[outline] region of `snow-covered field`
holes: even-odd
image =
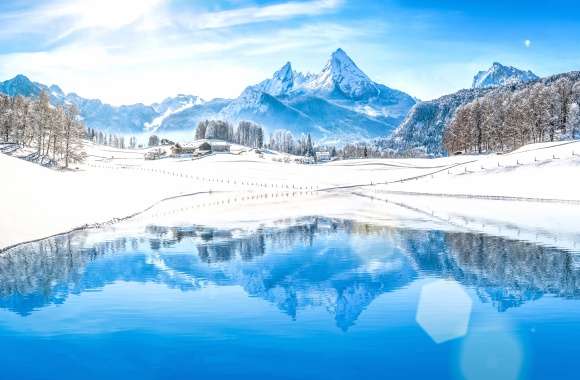
[[[482,156],[459,156],[435,159],[399,159],[338,161],[321,165],[305,165],[283,162],[285,157],[274,152],[261,155],[238,148],[234,154],[217,154],[202,159],[170,158],[147,162],[142,158],[146,150],[122,150],[89,144],[87,149],[89,156],[86,162],[73,171],[58,171],[0,153],[2,210],[0,222],[0,249],[22,242],[46,237],[87,225],[99,224],[138,213],[132,222],[193,223],[211,225],[256,225],[309,215],[319,215],[354,218],[400,225],[408,221],[440,225],[458,225],[455,219],[491,225],[522,225],[531,230],[557,228],[563,234],[570,234],[580,217],[580,142],[530,145],[510,154]],[[576,244],[572,237],[569,244]]]

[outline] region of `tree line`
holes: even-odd
[[[0,93],[0,141],[16,144],[23,147],[30,147],[36,149],[35,158],[40,161],[47,159],[57,164],[61,164],[68,168],[70,163],[82,161],[85,156],[84,147],[82,141],[85,136],[85,129],[83,124],[79,119],[79,114],[77,108],[71,104],[58,105],[54,106],[50,104],[50,100],[47,92],[43,92],[36,98],[28,98],[20,96],[7,96]]]
[[[276,130],[271,135],[269,141],[266,145],[267,148],[285,153],[301,156],[314,157],[317,152],[329,152],[330,158],[347,159],[378,158],[391,158],[394,156],[393,152],[381,148],[378,144],[371,142],[363,142],[350,143],[343,145],[333,145],[329,144],[325,145],[320,144],[315,145],[312,140],[310,134],[303,134],[297,138],[289,131],[285,130]]]
[[[310,134],[302,134],[296,139],[290,131],[284,130],[275,130],[270,136],[269,141],[266,147],[270,149],[285,153],[301,156],[311,157],[315,156],[315,151]]]
[[[96,129],[88,128],[87,131],[87,139],[97,144],[102,145],[123,149],[127,148],[132,149],[137,148],[137,141],[136,137],[132,136],[126,140],[125,136],[119,136],[110,133],[108,134]]]
[[[579,138],[580,134],[580,81],[563,76],[555,80],[536,82],[518,89],[500,88],[459,108],[451,122],[445,130],[443,140],[445,148],[450,153],[460,152],[469,153],[501,152],[514,150],[526,144]]]
[[[198,123],[195,134],[195,139],[217,139],[250,147],[257,148],[262,148],[264,144],[264,132],[262,127],[249,121],[240,121],[236,129],[230,122],[219,120],[205,120]]]
[[[265,148],[293,155],[309,157],[315,157],[317,151],[329,152],[331,158],[350,159],[373,158],[389,158],[398,157],[395,152],[383,149],[375,142],[360,142],[341,145],[316,145],[309,134],[303,134],[295,137],[290,131],[283,129],[274,130],[267,139],[263,138],[265,134],[262,127],[251,122],[245,121],[240,122],[235,130],[232,124],[221,120],[205,120],[198,123],[195,134],[195,139],[217,139],[255,148]],[[150,137],[149,147],[159,145],[160,139],[154,135]]]

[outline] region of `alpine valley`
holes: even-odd
[[[319,74],[297,72],[289,61],[270,78],[248,87],[235,99],[215,99],[207,101],[193,95],[178,95],[150,105],[140,104],[113,106],[96,99],[86,99],[74,93],[65,94],[57,85],[48,86],[29,80],[25,75],[18,75],[12,79],[0,83],[0,92],[12,96],[36,97],[44,90],[54,104],[72,103],[76,105],[87,127],[109,133],[128,134],[191,135],[199,122],[208,119],[221,119],[236,123],[243,120],[252,121],[261,125],[270,133],[278,129],[286,129],[296,136],[309,133],[318,143],[339,144],[364,140],[379,139],[393,151],[426,146],[425,153],[437,155],[441,153],[440,147],[442,130],[458,107],[488,92],[492,87],[514,85],[538,79],[533,73],[495,63],[488,71],[479,72],[474,79],[473,88],[427,102],[421,102],[408,94],[375,82],[364,73],[342,49],[337,49]]]

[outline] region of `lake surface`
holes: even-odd
[[[153,226],[140,231],[84,231],[18,247],[0,256],[0,379],[469,379],[578,379],[577,362],[580,352],[580,257],[578,252],[482,234],[389,228],[348,221],[310,217],[280,226],[252,231]]]

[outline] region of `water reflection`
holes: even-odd
[[[83,231],[18,247],[0,256],[0,307],[25,316],[46,305],[64,303],[69,295],[99,289],[116,282],[153,282],[184,291],[196,290],[211,284],[219,286],[241,286],[248,295],[269,301],[292,318],[298,318],[300,311],[309,307],[324,307],[334,318],[338,327],[346,331],[378,296],[406,286],[423,276],[452,279],[465,286],[473,287],[483,302],[488,302],[501,312],[549,294],[558,297],[579,298],[580,270],[575,253],[529,243],[478,234],[400,229],[376,226],[350,221],[321,218],[305,218],[276,228],[265,228],[253,231],[211,229],[197,226],[176,228],[151,226],[142,232],[110,232],[114,235],[101,235],[103,231]]]

